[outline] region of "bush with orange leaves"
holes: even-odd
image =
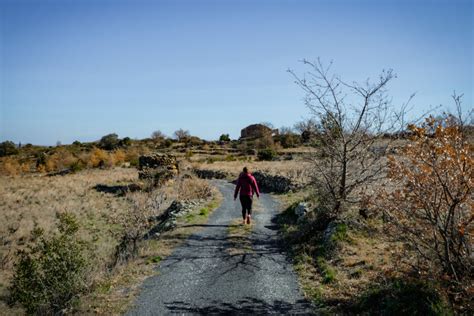
[[[436,280],[442,280],[449,286],[451,302],[455,302],[473,290],[472,283],[474,272],[472,247],[474,243],[473,236],[474,229],[473,176],[473,147],[464,137],[458,120],[451,116],[441,119],[428,118],[421,126],[410,125],[409,128],[413,135],[410,141],[401,151],[397,157],[389,157],[389,178],[393,185],[392,189],[384,188],[380,191],[377,199],[377,206],[384,211],[385,218],[388,219],[392,233],[408,243],[417,255],[419,272]]]

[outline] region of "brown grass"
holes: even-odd
[[[6,298],[8,293],[7,289],[13,273],[13,266],[17,250],[25,247],[30,241],[30,233],[36,225],[45,230],[46,235],[56,228],[56,213],[66,211],[73,213],[78,217],[80,228],[80,237],[93,245],[89,250],[88,256],[92,262],[90,274],[93,292],[85,299],[86,304],[81,306],[81,310],[86,313],[119,314],[134,296],[134,290],[143,278],[154,272],[148,260],[150,256],[165,256],[182,240],[193,231],[194,227],[181,227],[175,232],[171,232],[169,240],[151,241],[143,244],[140,253],[140,258],[119,268],[111,273],[107,273],[107,267],[114,252],[123,228],[117,224],[116,218],[131,210],[133,206],[129,199],[114,193],[115,189],[138,181],[138,173],[136,169],[116,168],[107,170],[98,169],[88,170],[68,175],[51,177],[39,174],[14,177],[0,177],[0,208],[3,222],[0,228],[0,297]],[[205,181],[197,179],[189,179],[187,196],[189,199],[215,196],[215,192]],[[206,211],[198,209],[195,218],[186,218],[186,224],[205,222],[209,214],[219,201],[215,200],[202,206]],[[177,182],[171,182],[163,189],[167,194],[167,202],[161,206],[165,209],[173,199],[178,197]],[[0,314],[21,314],[21,310],[8,308],[2,298],[0,302]],[[100,190],[96,189],[97,184],[102,186]],[[98,310],[94,310],[91,306],[97,306]],[[106,290],[110,282],[110,290]],[[119,152],[116,156],[122,156]]]
[[[297,158],[293,160],[281,161],[218,161],[211,163],[193,163],[193,168],[225,171],[231,174],[235,177],[237,177],[245,166],[249,167],[250,172],[261,171],[274,175],[280,175],[302,182],[309,181],[310,173],[309,174],[310,167],[310,163],[301,159]]]

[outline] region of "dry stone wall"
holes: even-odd
[[[148,179],[153,180],[155,184],[161,184],[173,178],[178,175],[179,171],[177,160],[175,155],[155,153],[150,155],[144,155],[139,157],[139,164],[138,168],[139,172],[139,179]]]

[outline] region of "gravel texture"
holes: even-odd
[[[240,219],[241,214],[239,202],[233,200],[234,185],[221,180],[211,182],[216,185],[224,196],[221,206],[212,213],[207,224],[198,232],[190,237],[168,257],[159,264],[159,275],[147,279],[142,286],[141,292],[134,305],[127,315],[206,314],[312,314],[312,307],[303,297],[299,289],[296,275],[277,243],[277,227],[271,222],[278,209],[278,204],[270,195],[262,194],[259,202],[260,206],[258,211],[254,212],[254,224],[251,236],[252,250],[244,253],[234,254],[229,249],[233,245],[228,235],[229,225],[236,219]]]

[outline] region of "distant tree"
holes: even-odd
[[[1,143],[0,144],[0,157],[1,157],[18,154],[17,153],[19,152],[15,144],[11,141],[5,141]]]
[[[318,124],[315,118],[310,118],[305,120],[298,122],[294,125],[294,129],[301,135],[302,139],[303,142],[306,143],[310,141],[312,137],[314,137],[317,133],[319,129]]]
[[[231,140],[229,136],[229,134],[222,134],[219,139],[219,141],[226,142],[230,141]]]
[[[290,127],[286,127],[284,126],[279,129],[279,136],[275,137],[277,141],[281,144],[283,148],[291,148],[296,146],[300,144],[301,142],[301,137],[295,133],[293,129]]]
[[[119,139],[117,134],[113,133],[111,134],[110,134],[103,136],[99,142],[99,147],[106,150],[112,150],[118,147],[119,145]]]
[[[83,144],[81,142],[76,140],[76,141],[73,142],[72,145],[76,146],[80,146]]]
[[[174,135],[179,142],[185,141],[186,139],[190,137],[190,134],[188,130],[180,129],[176,131],[175,130]]]
[[[159,142],[165,139],[166,137],[167,136],[160,131],[161,130],[157,130],[155,131],[151,134],[151,136],[152,140],[156,142]]]
[[[125,137],[119,141],[119,146],[123,147],[127,147],[131,145],[132,141],[131,141],[130,137]]]
[[[61,141],[58,140],[56,143],[57,148],[58,147],[62,145]]]

